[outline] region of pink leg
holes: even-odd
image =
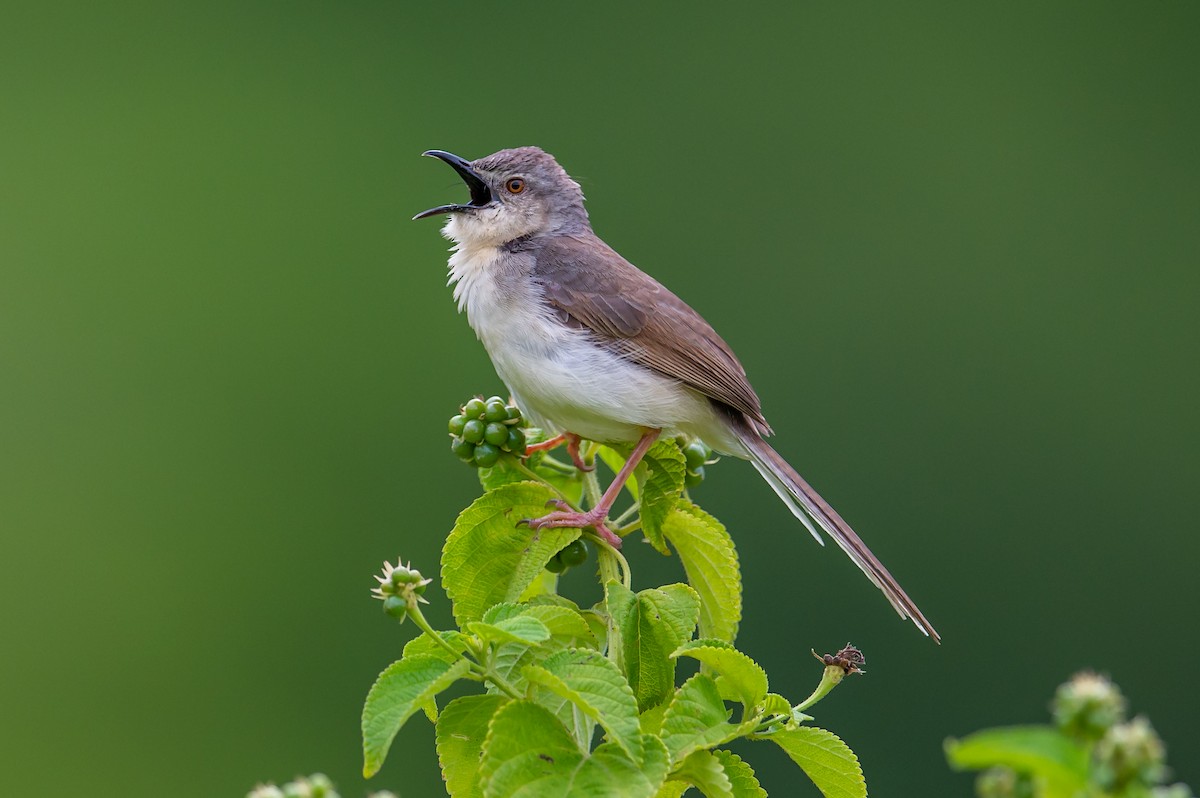
[[[579,512],[563,509],[536,519],[527,519],[523,522],[533,529],[560,527],[591,527],[615,547],[619,548],[622,540],[609,530],[606,524],[608,514],[626,482],[631,478],[633,471],[660,434],[662,430],[652,430],[643,434],[621,470],[616,476],[596,506],[585,512]]]
[[[575,467],[586,472],[594,470],[595,466],[589,465],[582,460],[579,450],[581,438],[571,433],[563,433],[540,443],[530,444],[526,447],[527,454],[539,451],[547,451],[556,447],[565,442],[570,456]]]

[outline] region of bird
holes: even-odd
[[[455,301],[486,350],[498,374],[527,418],[553,436],[549,444],[564,443],[579,466],[579,439],[634,446],[623,467],[595,506],[582,512],[562,503],[544,517],[527,520],[530,527],[590,527],[618,547],[621,541],[606,526],[607,515],[639,461],[659,437],[691,436],[720,453],[748,460],[821,545],[820,527],[883,593],[900,616],[911,620],[921,632],[939,642],[941,637],[897,581],[848,524],[765,439],[772,434],[759,399],[735,353],[702,316],[663,285],[625,259],[593,232],[581,187],[550,154],[534,145],[502,150],[472,162],[442,149],[422,153],[453,167],[470,192],[469,202],[441,205],[418,213],[412,218],[448,217],[441,233],[453,243],[447,267]]]

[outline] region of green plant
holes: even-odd
[[[722,524],[690,500],[686,485],[698,483],[713,459],[698,441],[657,441],[627,487],[632,505],[610,523],[618,536],[640,531],[658,552],[679,556],[688,581],[634,591],[629,564],[620,551],[590,529],[552,528],[533,533],[519,522],[544,513],[547,505],[593,506],[601,493],[591,465],[598,459],[616,472],[624,462],[624,452],[585,441],[579,451],[582,469],[549,456],[538,429],[511,435],[523,423],[518,413],[494,399],[469,401],[449,423],[455,454],[477,467],[485,493],[460,514],[442,550],[441,584],[452,603],[457,629],[433,630],[420,609],[429,580],[408,566],[386,564],[374,592],[395,619],[412,620],[421,633],[406,644],[401,658],[384,670],[367,695],[362,721],[366,776],[379,772],[398,729],[419,712],[435,724],[436,748],[449,794],[454,798],[528,796],[620,796],[630,798],[678,797],[692,787],[710,798],[766,796],[748,763],[722,747],[739,737],[778,744],[827,797],[852,798],[867,794],[857,757],[834,733],[809,725],[807,711],[849,673],[861,672],[862,655],[851,646],[824,658],[820,685],[807,699],[796,704],[770,689],[765,670],[733,644],[742,616],[740,569],[734,544]],[[604,596],[595,606],[581,607],[557,592],[560,573],[587,560],[592,549]],[[438,705],[438,695],[462,679],[479,683],[483,691]],[[678,683],[684,661],[697,671]]]
[[[948,739],[945,750],[951,765],[961,769],[986,769],[975,781],[979,798],[1192,798],[1191,790],[1184,784],[1162,786],[1168,774],[1163,743],[1144,716],[1126,722],[1126,701],[1117,686],[1104,676],[1084,671],[1059,687],[1052,703],[1054,726],[1029,726],[986,729],[959,740]]]

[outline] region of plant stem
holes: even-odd
[[[456,650],[439,634],[434,630],[422,614],[416,601],[411,600],[408,607],[408,615],[423,633],[429,636],[456,659],[467,659],[473,672],[483,679],[492,682],[499,689],[511,698],[518,699],[522,697],[503,677],[493,671],[489,663],[487,667],[465,657],[463,653]]]

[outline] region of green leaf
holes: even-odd
[[[496,711],[508,701],[506,697],[495,695],[472,695],[455,699],[446,706],[438,720],[436,728],[436,748],[447,790],[451,798],[482,798],[483,794],[479,777],[480,759],[490,720]]]
[[[598,649],[600,645],[580,610],[563,606],[541,605],[528,606],[526,612],[543,623],[552,635],[546,645],[554,647],[569,647]]]
[[[494,624],[478,621],[465,624],[465,629],[486,642],[497,644],[511,643],[529,645],[535,645],[549,639],[550,631],[541,621],[530,615],[520,615],[501,620]]]
[[[683,488],[686,469],[686,462],[683,454],[673,439],[657,441],[648,451],[635,471],[641,497],[639,514],[643,533],[652,546],[666,556],[670,551],[665,543],[663,525],[679,499]]]
[[[546,504],[552,497],[550,490],[542,485],[525,482],[503,485],[476,500],[459,517],[444,546],[441,563],[445,592],[452,599],[455,618],[460,626],[481,619],[484,612],[496,603],[516,600],[554,554],[581,534],[580,530],[571,528],[553,528],[533,532],[516,524],[519,520],[544,515],[547,511]]]
[[[691,789],[691,785],[685,781],[672,779],[668,779],[662,786],[656,794],[654,798],[680,798],[686,792]]]
[[[450,664],[460,658],[453,656],[446,649],[435,641],[427,634],[422,634],[409,640],[405,645],[402,653],[404,658],[421,654],[434,656],[444,660]],[[464,653],[467,649],[466,636],[457,631],[438,631],[438,635],[460,654]]]
[[[398,661],[383,671],[369,692],[363,709],[362,722],[364,757],[364,776],[369,778],[380,769],[396,734],[408,718],[435,696],[467,673],[469,669],[469,662],[463,658],[452,664],[440,658],[429,655],[415,655]]]
[[[526,464],[528,468],[563,494],[569,502],[577,505],[582,495],[583,487],[582,473],[575,471],[570,474],[565,474],[553,468],[540,464],[545,455],[535,452],[528,460]],[[484,489],[490,491],[503,485],[528,481],[530,476],[517,468],[515,458],[505,454],[495,466],[478,469],[479,480]]]
[[[502,456],[495,466],[478,469],[478,477],[481,485],[487,492],[507,484],[527,481],[528,477],[515,467],[512,459],[508,456]]]
[[[532,701],[512,701],[496,712],[491,721],[479,768],[486,798],[652,798],[667,775],[667,753],[660,741],[649,735],[641,735],[636,744],[644,756],[639,760],[631,758],[614,743],[604,743],[589,756],[578,747],[568,732],[549,710]]]
[[[1002,765],[1043,778],[1049,796],[1070,796],[1084,789],[1088,778],[1088,757],[1086,749],[1063,735],[1055,728],[1048,726],[1020,726],[983,730],[960,740],[948,739],[945,744],[946,755],[951,765],[959,769],[980,769]]]
[[[636,702],[630,687],[615,664],[597,652],[589,649],[569,649],[548,657],[540,666],[526,666],[525,671],[527,681],[537,684],[570,703],[604,728],[609,740],[615,743],[631,758],[640,758],[641,750],[634,747],[641,737]],[[585,746],[591,739],[590,726],[584,740]]]
[[[715,682],[710,676],[700,673],[692,676],[673,695],[663,717],[660,735],[670,754],[673,764],[687,757],[694,751],[722,744],[749,732],[755,725],[753,717],[740,726],[728,722],[729,714]]]
[[[609,644],[616,649],[616,658],[637,699],[639,710],[644,710],[661,702],[675,690],[675,661],[669,655],[693,635],[699,612],[699,600],[694,590],[686,585],[676,584],[657,589],[648,589],[635,594],[615,581],[607,585],[606,599],[608,610],[617,631]]]
[[[696,750],[672,770],[671,777],[685,781],[697,787],[706,798],[735,798],[730,780],[726,774],[720,760],[705,750]]]
[[[780,715],[792,718],[792,706],[786,698],[776,693],[769,693],[761,703],[761,712],[765,718],[774,715]]]
[[[663,717],[669,702],[662,702],[641,712],[639,716],[639,725],[642,732],[646,734],[651,734],[661,736],[661,730]]]
[[[720,676],[749,712],[761,703],[768,693],[768,682],[766,673],[753,659],[723,641],[708,639],[701,639],[685,643],[672,653],[673,657],[686,656],[695,658]]]
[[[814,727],[801,727],[794,729],[784,729],[759,738],[777,743],[814,783],[826,798],[865,798],[867,794],[864,776],[856,756],[842,740],[829,731]]]
[[[673,546],[683,565],[690,585],[697,591],[700,599],[699,631],[702,637],[714,638],[734,642],[742,612],[742,590],[738,557],[732,540],[725,528],[719,521],[695,505],[680,499],[661,527],[665,538]]]
[[[721,762],[726,775],[730,781],[733,798],[767,798],[767,793],[761,786],[752,768],[736,754],[723,750],[716,750],[711,753]]]

